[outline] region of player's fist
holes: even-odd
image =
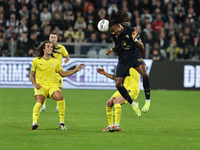
[[[105,70],[101,68],[98,68],[97,71],[98,73],[104,75],[105,74]]]
[[[107,56],[111,54],[112,52],[112,50],[110,49],[106,50],[105,52]]]
[[[39,84],[35,84],[34,86],[37,90],[41,88],[41,85]]]
[[[134,27],[134,32],[132,32],[132,36],[133,40],[137,38],[138,34],[138,31],[136,27]]]
[[[83,69],[84,68],[84,64],[80,64],[76,67],[76,71],[79,71]]]

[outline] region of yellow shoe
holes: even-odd
[[[150,104],[149,102],[145,102],[145,104],[141,110],[143,112],[147,112],[149,110]]]
[[[139,108],[139,103],[135,103],[133,107],[132,105],[132,108],[135,112],[138,117],[140,118],[141,116],[141,112]]]

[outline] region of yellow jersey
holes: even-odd
[[[124,83],[124,87],[127,89],[133,89],[137,91],[138,93],[139,91],[139,74],[134,68],[130,68],[129,70],[129,74],[130,75],[126,76]]]
[[[41,57],[42,58],[37,57],[35,58],[34,58],[32,62],[32,66],[31,71],[35,72],[36,79],[36,83],[39,84],[45,84],[49,85],[51,84],[55,84],[56,80],[56,73],[60,72],[62,69],[62,68],[58,59],[56,58],[51,57],[51,58],[47,60]]]
[[[60,47],[59,48],[58,50],[54,50],[60,53],[53,53],[53,55],[60,61],[60,65],[62,62],[62,58],[67,56],[68,54],[68,52],[64,46],[60,44],[58,44],[56,48]]]

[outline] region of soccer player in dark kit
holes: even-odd
[[[127,14],[121,11],[117,11],[117,12],[113,11],[110,17],[109,22],[109,30],[112,34],[112,38],[113,38],[115,44],[113,48],[111,49],[106,50],[106,55],[108,55],[114,52],[119,56],[119,58],[117,66],[115,83],[117,89],[124,98],[129,102],[133,109],[136,113],[139,118],[141,115],[141,113],[139,109],[138,104],[133,101],[130,96],[127,90],[123,85],[124,80],[128,72],[131,67],[135,68],[141,75],[143,79],[143,85],[146,98],[146,100],[145,104],[142,109],[142,112],[146,112],[149,110],[150,104],[150,83],[149,76],[148,76],[145,63],[141,57],[140,50],[144,49],[144,45],[143,44],[136,28],[130,27],[127,26],[126,22],[129,21]]]

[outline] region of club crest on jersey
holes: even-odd
[[[126,35],[126,38],[129,38],[129,35]]]
[[[52,64],[53,67],[54,65],[54,63],[50,63]]]

